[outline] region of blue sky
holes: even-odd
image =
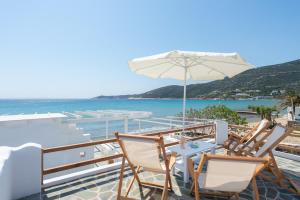
[[[134,74],[129,70],[127,61],[133,58],[155,54],[176,49],[182,50],[224,52],[238,52],[251,63],[260,66],[288,61],[300,58],[300,16],[299,12],[300,0],[279,0],[275,1],[267,0],[201,0],[163,0],[143,0],[94,0],[77,1],[73,0],[25,1],[0,1],[0,98],[87,98],[99,95],[109,95],[138,93],[170,84],[182,84],[178,80],[156,80]]]

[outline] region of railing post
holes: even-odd
[[[128,133],[128,118],[127,115],[124,119],[124,133]]]
[[[44,152],[42,147],[41,149],[41,186],[43,186],[44,176]]]
[[[106,139],[108,139],[108,120],[106,120]]]
[[[139,131],[141,134],[141,122],[142,121],[138,120]]]

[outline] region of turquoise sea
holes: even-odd
[[[175,115],[182,111],[182,100],[178,99],[141,99],[137,100],[119,99],[63,99],[36,99],[32,100],[28,99],[26,100],[0,100],[0,115],[23,114],[58,112],[69,112],[89,110],[103,110],[107,109],[120,110],[125,110],[148,111],[152,112],[154,117],[161,117]],[[187,100],[187,108],[203,108],[210,105],[216,105],[223,104],[235,110],[243,110],[247,109],[248,105],[274,105],[278,103],[278,100]],[[93,123],[76,124],[86,132],[91,134],[91,139],[103,139],[106,134],[106,127],[105,122],[97,122]],[[157,128],[157,124],[143,122],[139,124],[136,120],[129,120],[128,125],[129,131],[138,131],[140,126],[143,130]],[[110,132],[108,137],[112,137],[114,132],[117,131],[121,132],[124,131],[124,123],[123,119],[118,121],[110,121],[108,131]]]
[[[121,99],[35,99],[33,100],[27,99],[25,100],[0,100],[0,115],[15,114],[20,114],[57,112],[61,112],[65,111],[68,112],[88,110],[103,110],[107,109],[126,110],[135,110],[148,111],[152,112],[154,116],[161,116],[174,115],[182,111],[182,99],[141,99],[137,100]],[[235,110],[243,110],[247,109],[248,105],[267,105],[269,106],[278,104],[278,100],[268,99],[270,100],[187,100],[187,108],[203,108],[210,105],[217,105],[222,104],[227,106]]]

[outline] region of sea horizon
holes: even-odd
[[[153,116],[159,116],[176,115],[182,111],[182,99],[125,99],[105,98],[101,99],[91,98],[77,98],[79,99],[71,98],[59,98],[55,99],[49,98],[43,98],[39,99],[33,98],[27,99],[0,99],[0,115],[25,114],[57,112],[71,112],[87,110],[127,110],[148,111],[153,113]],[[218,105],[224,105],[234,110],[247,110],[249,105],[260,105],[273,106],[277,105],[279,101],[278,99],[241,100],[215,100],[187,99],[187,109],[193,108],[196,109],[202,109],[207,106]]]

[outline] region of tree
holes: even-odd
[[[242,125],[240,124],[245,124],[247,123],[246,118],[244,118],[240,117],[238,113],[234,111],[223,105],[216,105],[214,106],[209,106],[203,109],[204,110],[191,109],[186,112],[186,117],[189,118],[196,118],[215,119],[225,119],[228,123],[233,124]],[[180,116],[182,116],[182,113],[180,113]]]
[[[287,94],[283,100],[280,105],[281,109],[286,109],[288,107],[292,107],[292,112],[293,112],[292,114],[294,118],[295,111],[295,107],[300,105],[300,96],[295,93],[297,92],[293,91],[288,91]]]
[[[276,107],[274,106],[275,107],[263,106],[253,106],[249,105],[248,108],[249,109],[253,111],[254,112],[255,112],[261,116],[261,119],[267,119],[271,121],[272,119],[272,113],[273,111],[277,111]]]

